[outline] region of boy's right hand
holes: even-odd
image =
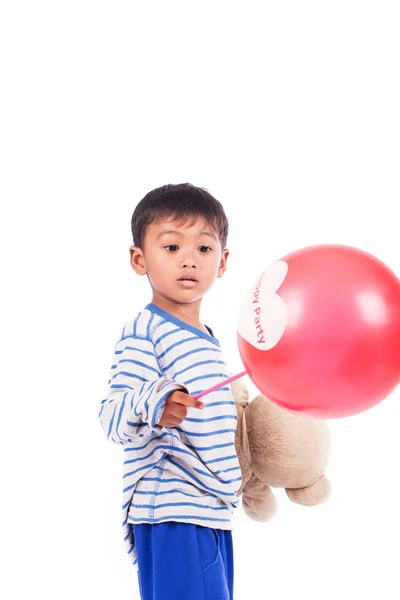
[[[167,398],[162,416],[158,423],[159,426],[172,427],[178,425],[184,420],[187,414],[187,406],[191,406],[200,409],[204,408],[204,404],[188,394],[180,390],[175,390]]]

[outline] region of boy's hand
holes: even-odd
[[[186,406],[191,406],[200,409],[204,408],[204,404],[200,401],[180,390],[176,390],[168,396],[165,405],[164,410],[158,425],[168,427],[172,427],[182,423],[187,414],[187,410]]]

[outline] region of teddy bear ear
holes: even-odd
[[[331,493],[331,485],[326,476],[323,473],[318,479],[309,486],[296,489],[286,489],[286,493],[290,500],[298,504],[306,506],[313,506],[318,505],[326,501],[329,497]]]
[[[243,405],[247,405],[249,401],[249,392],[245,383],[244,384],[243,378],[239,378],[230,383],[232,393],[236,402],[238,402]],[[230,377],[234,376],[234,372],[229,374]]]

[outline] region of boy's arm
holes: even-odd
[[[109,441],[123,445],[135,438],[150,436],[152,432],[161,429],[157,425],[162,415],[167,397],[175,390],[182,390],[188,393],[184,385],[163,376],[161,372],[154,353],[154,347],[150,339],[134,336],[128,336],[118,341],[115,348],[106,397],[101,401],[99,415],[100,421]]]

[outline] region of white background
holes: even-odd
[[[1,443],[2,447],[1,542],[4,548],[0,594],[9,600],[36,597],[44,599],[139,598],[136,575],[125,552],[120,525],[122,449],[106,441],[97,416],[109,373],[113,349],[123,326],[151,299],[147,279],[138,277],[129,266],[130,221],[134,206],[149,190],[167,183],[189,182],[205,187],[223,203],[230,221],[228,271],[205,298],[201,316],[219,338],[232,372],[242,368],[236,346],[236,317],[245,292],[264,266],[295,249],[317,243],[347,243],[372,252],[399,274],[400,112],[400,11],[398,2],[379,1],[183,2],[5,1],[0,6],[1,148],[2,386]],[[235,600],[294,597],[311,599],[400,598],[398,574],[400,414],[398,389],[380,405],[359,416],[331,422],[332,454],[327,473],[334,489],[329,502],[313,509],[295,506],[278,489],[279,513],[269,524],[258,524],[247,519],[241,505],[234,514]]]

